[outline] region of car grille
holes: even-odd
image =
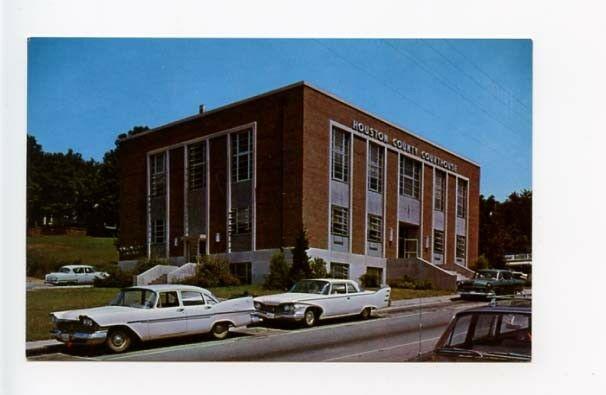
[[[80,321],[65,320],[63,321],[57,321],[55,324],[55,328],[63,332],[73,333],[74,332],[89,332],[93,330],[91,327],[88,327],[81,324]]]
[[[260,303],[259,306],[258,310],[262,312],[272,313],[276,314],[278,311],[278,306],[276,305],[269,305]]]

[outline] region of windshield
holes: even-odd
[[[329,291],[329,284],[327,281],[315,280],[304,280],[297,283],[291,288],[289,292],[294,293],[322,294],[327,295]]]
[[[531,328],[530,315],[522,313],[481,313],[479,314],[466,314],[458,316],[449,334],[443,347],[447,349],[476,352],[480,355],[485,354],[518,355],[526,356],[531,354]]]
[[[140,289],[124,289],[126,290],[121,290],[110,304],[110,305],[115,306],[121,306],[139,308],[152,308],[156,299],[156,293],[150,290]]]
[[[69,273],[71,271],[70,268],[66,267],[61,267],[59,270],[59,272],[64,273]]]
[[[485,272],[477,272],[475,278],[478,279],[496,279],[497,277],[497,272],[487,271]]]

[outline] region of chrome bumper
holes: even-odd
[[[64,332],[56,329],[51,331],[56,340],[66,343],[71,343],[89,345],[95,345],[104,343],[107,337],[108,330],[101,330],[89,333],[85,332],[74,332],[72,333]]]
[[[492,297],[496,296],[495,292],[494,291],[488,292],[475,291],[471,290],[473,291],[458,291],[459,295],[462,296],[468,296],[487,297]]]
[[[304,312],[296,312],[292,314],[286,314],[272,313],[259,311],[255,313],[255,314],[264,320],[273,320],[296,321],[301,321],[304,317]]]

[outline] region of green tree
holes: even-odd
[[[309,247],[309,243],[305,229],[301,229],[298,234],[295,240],[295,244],[292,250],[292,259],[293,261],[290,272],[290,278],[293,283],[305,278],[311,277],[312,273],[309,261],[310,259],[307,253]]]
[[[328,275],[326,262],[321,258],[317,257],[316,257],[311,260],[311,261],[310,265],[312,273],[311,277],[314,278],[326,278]]]
[[[286,289],[292,285],[290,278],[290,266],[286,260],[283,251],[279,251],[272,256],[270,262],[269,274],[265,276],[264,288],[269,289]]]

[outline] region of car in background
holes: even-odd
[[[483,269],[476,272],[473,279],[461,281],[457,282],[457,293],[464,299],[468,299],[476,297],[489,298],[499,295],[513,295],[523,291],[526,282],[520,279],[514,278],[513,274],[510,270],[494,269]]]
[[[254,299],[254,305],[260,317],[264,320],[270,321],[275,320],[300,322],[309,327],[314,326],[319,320],[349,316],[358,315],[363,319],[369,318],[373,310],[389,306],[391,287],[384,287],[376,291],[366,291],[360,288],[357,282],[351,280],[335,279],[306,279],[298,282],[286,293],[274,295],[261,296]]]
[[[105,344],[110,351],[118,353],[128,350],[134,342],[209,333],[216,339],[224,339],[228,334],[229,328],[245,326],[260,320],[254,314],[253,297],[246,297],[220,301],[206,289],[192,286],[169,284],[128,287],[120,290],[113,301],[106,306],[84,309],[54,312],[50,316],[53,326],[52,334],[58,340],[67,344],[94,345]]]
[[[56,285],[81,284],[92,284],[97,279],[103,279],[109,277],[109,273],[96,271],[93,266],[85,265],[67,265],[62,267],[56,272],[49,273],[45,277],[45,283]]]
[[[455,316],[437,343],[434,349],[432,359],[435,362],[529,362],[531,358],[532,324],[531,299],[511,299],[492,303],[488,306],[478,307],[459,312]]]

